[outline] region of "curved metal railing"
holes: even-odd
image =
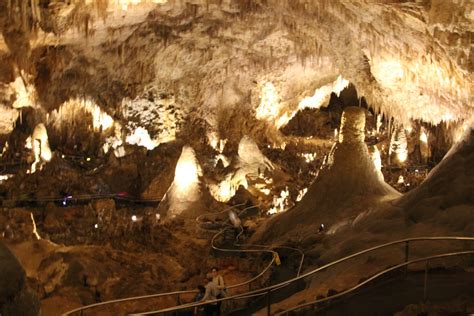
[[[274,285],[240,294],[210,301],[184,304],[174,307],[141,313],[129,314],[130,315],[147,315],[164,313],[177,311],[185,309],[197,307],[216,302],[221,302],[240,299],[254,296],[267,295],[267,315],[271,315],[271,301],[269,298],[272,292],[298,281],[302,280],[328,268],[349,260],[374,251],[396,245],[405,244],[405,263],[410,262],[408,261],[409,249],[409,242],[426,241],[449,241],[453,240],[464,241],[474,241],[474,237],[461,237],[455,236],[453,237],[422,237],[408,238],[386,243],[363,250],[329,263],[296,277]]]
[[[233,205],[229,206],[223,210],[218,212],[211,212],[202,214],[196,217],[195,221],[196,221],[198,225],[197,228],[200,230],[210,232],[218,232],[218,230],[212,229],[203,228],[201,227],[205,222],[202,221],[202,218],[210,216],[215,217],[219,215],[229,211],[237,207],[245,205],[247,203],[239,203],[241,204]]]
[[[73,195],[65,197],[51,196],[46,196],[33,198],[25,197],[27,198],[6,199],[2,200],[3,203],[22,202],[56,202],[67,201],[72,202],[87,201],[103,199],[113,199],[119,201],[132,202],[136,203],[143,202],[154,202],[156,203],[161,202],[161,199],[152,198],[146,199],[140,199],[134,198],[127,196],[121,196],[117,194],[107,193],[102,194],[83,194]]]
[[[428,262],[432,260],[449,257],[467,255],[474,254],[474,251],[462,251],[458,252],[445,253],[411,260],[407,262],[404,262],[386,269],[377,273],[369,278],[350,288],[337,294],[320,299],[298,305],[280,312],[276,313],[275,312],[275,316],[287,315],[291,312],[295,311],[328,301],[347,295],[351,293],[372,281],[384,275],[401,268],[406,267],[412,264],[422,262],[426,262],[424,292],[426,297],[426,285],[428,269]]]
[[[299,248],[291,247],[283,245],[278,246],[274,245],[267,245],[251,244],[247,244],[233,243],[237,246],[242,247],[259,247],[263,248],[280,249],[287,249],[298,252],[301,256],[301,257],[297,272],[297,276],[299,276],[301,272],[305,257],[305,256],[304,252],[300,249]],[[243,228],[241,226],[241,232],[237,235],[236,239],[239,240],[243,232]]]
[[[119,303],[149,299],[154,299],[169,296],[177,296],[179,302],[179,296],[182,295],[197,293],[197,290],[184,290],[182,291],[178,291],[154,294],[126,298],[106,301],[80,307],[64,313],[63,315],[70,315],[81,312],[81,314],[86,310],[102,306]],[[255,281],[264,275],[271,267],[275,261],[277,253],[274,251],[266,249],[262,250],[252,249],[233,249],[221,248],[215,245],[216,239],[222,235],[227,228],[224,228],[212,236],[211,243],[211,247],[215,250],[225,252],[236,252],[259,253],[266,252],[272,254],[272,258],[270,261],[260,273],[250,279],[240,283],[227,286],[227,289],[233,289],[247,285]],[[207,215],[218,215],[228,211],[238,206],[244,205],[244,203],[232,206],[231,206],[223,210],[224,211],[203,214],[197,217],[196,220],[200,225],[202,223],[200,219]],[[246,210],[253,208],[257,208],[260,206],[252,206],[242,210],[240,213],[242,213]]]

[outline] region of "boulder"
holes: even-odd
[[[28,316],[39,315],[39,302],[35,295],[27,289],[25,279],[25,272],[17,259],[9,249],[2,243],[0,243],[0,315],[21,315]]]

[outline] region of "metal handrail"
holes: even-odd
[[[193,307],[201,306],[212,303],[238,299],[245,297],[262,295],[263,294],[270,295],[271,292],[288,285],[303,279],[325,269],[340,263],[367,253],[373,252],[376,250],[399,244],[406,243],[406,248],[405,259],[408,263],[408,243],[416,241],[428,241],[451,240],[474,241],[474,237],[460,237],[456,236],[452,237],[421,237],[407,238],[386,243],[363,250],[324,265],[299,276],[274,285],[240,294],[237,294],[232,296],[219,299],[202,302],[184,304],[170,308],[163,309],[149,312],[130,314],[128,315],[148,315],[158,313],[171,312]],[[267,306],[269,315],[269,306]]]
[[[370,282],[390,272],[409,265],[420,262],[427,262],[430,260],[448,257],[455,256],[459,256],[463,255],[474,254],[474,251],[464,251],[460,252],[454,252],[435,255],[416,259],[401,263],[397,265],[391,267],[379,272],[367,279],[351,288],[337,294],[320,299],[298,305],[280,312],[276,313],[275,316],[283,315],[293,311],[297,310],[327,301],[340,297],[355,291]]]
[[[241,206],[247,204],[245,203],[240,203],[240,204],[229,206],[223,210],[218,212],[211,212],[202,214],[196,217],[195,221],[198,223],[198,229],[205,231],[213,232],[217,232],[217,230],[210,229],[206,229],[199,226],[204,223],[201,221],[202,217],[211,215],[212,216],[216,216],[228,211],[236,207]]]
[[[77,312],[81,312],[85,310],[101,306],[129,301],[133,301],[146,299],[151,298],[157,298],[166,296],[170,296],[186,294],[198,293],[198,290],[185,290],[181,291],[178,291],[154,294],[111,300],[88,305],[77,308],[67,312],[63,314],[64,316],[73,314]],[[211,247],[216,250],[226,252],[267,252],[272,253],[272,258],[267,266],[256,276],[250,279],[240,283],[232,285],[227,286],[228,290],[229,289],[240,287],[249,284],[264,275],[270,268],[273,264],[275,260],[275,256],[276,252],[269,250],[254,250],[248,249],[242,250],[238,250],[221,248],[217,247],[214,243],[218,236],[224,233],[227,228],[224,228],[213,236],[211,240]],[[227,208],[223,211],[217,213],[213,213],[203,214],[197,217],[196,220],[199,224],[198,218],[210,214],[219,214],[229,210],[237,206],[244,205],[244,203],[236,205]],[[241,213],[247,209],[258,207],[259,206],[252,206],[242,210]]]
[[[201,223],[202,223],[201,218],[205,216],[210,216],[208,215],[215,216],[221,214],[239,206],[245,205],[247,203],[244,203],[246,202],[238,204],[229,206],[223,210],[218,212],[210,212],[202,214],[196,217],[196,222]]]
[[[101,199],[110,198],[118,200],[130,201],[135,202],[160,202],[162,199],[152,199],[154,198],[146,199],[137,199],[129,197],[123,196],[118,196],[115,194],[106,193],[102,194],[85,194],[75,195],[69,200],[86,200]],[[46,197],[31,198],[27,198],[23,199],[19,198],[15,199],[5,199],[2,201],[15,202],[49,202],[60,201],[64,200],[64,197],[60,197],[54,196],[50,197],[44,196]]]
[[[284,249],[288,249],[299,252],[301,256],[301,258],[297,273],[297,276],[299,276],[304,262],[305,256],[304,252],[301,249],[283,245],[279,246],[273,245],[267,245],[251,244],[247,244],[233,243],[237,246],[242,247],[255,247],[268,248],[277,249],[275,248]],[[241,226],[241,232],[237,235],[236,239],[239,240],[240,236],[243,232],[243,228]]]

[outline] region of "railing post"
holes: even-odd
[[[268,289],[266,297],[267,301],[267,316],[270,316],[271,314],[271,304],[270,295],[271,291],[269,290]]]
[[[423,300],[426,301],[427,295],[427,286],[428,272],[429,266],[429,262],[427,259],[425,267],[424,280],[424,289]]]
[[[409,241],[406,241],[405,244],[405,263],[409,262],[408,261],[409,255]],[[408,272],[408,265],[405,265],[404,272],[404,277],[406,277]]]
[[[409,254],[409,241],[406,241],[405,244],[405,262],[408,262]]]

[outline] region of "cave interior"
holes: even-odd
[[[474,105],[472,96],[474,60],[474,2],[467,0],[280,0],[6,0],[0,4],[0,315],[124,315],[156,311],[192,303],[198,285],[205,285],[212,267],[217,267],[228,288],[220,309],[224,315],[275,315],[291,310],[294,315],[433,315],[474,313]],[[378,273],[410,260],[415,261],[367,284],[363,291],[351,290]],[[178,309],[184,315],[209,315],[199,304]],[[337,260],[389,242],[394,244],[333,264]],[[303,279],[281,285],[306,273]],[[328,299],[336,294],[345,299]]]

